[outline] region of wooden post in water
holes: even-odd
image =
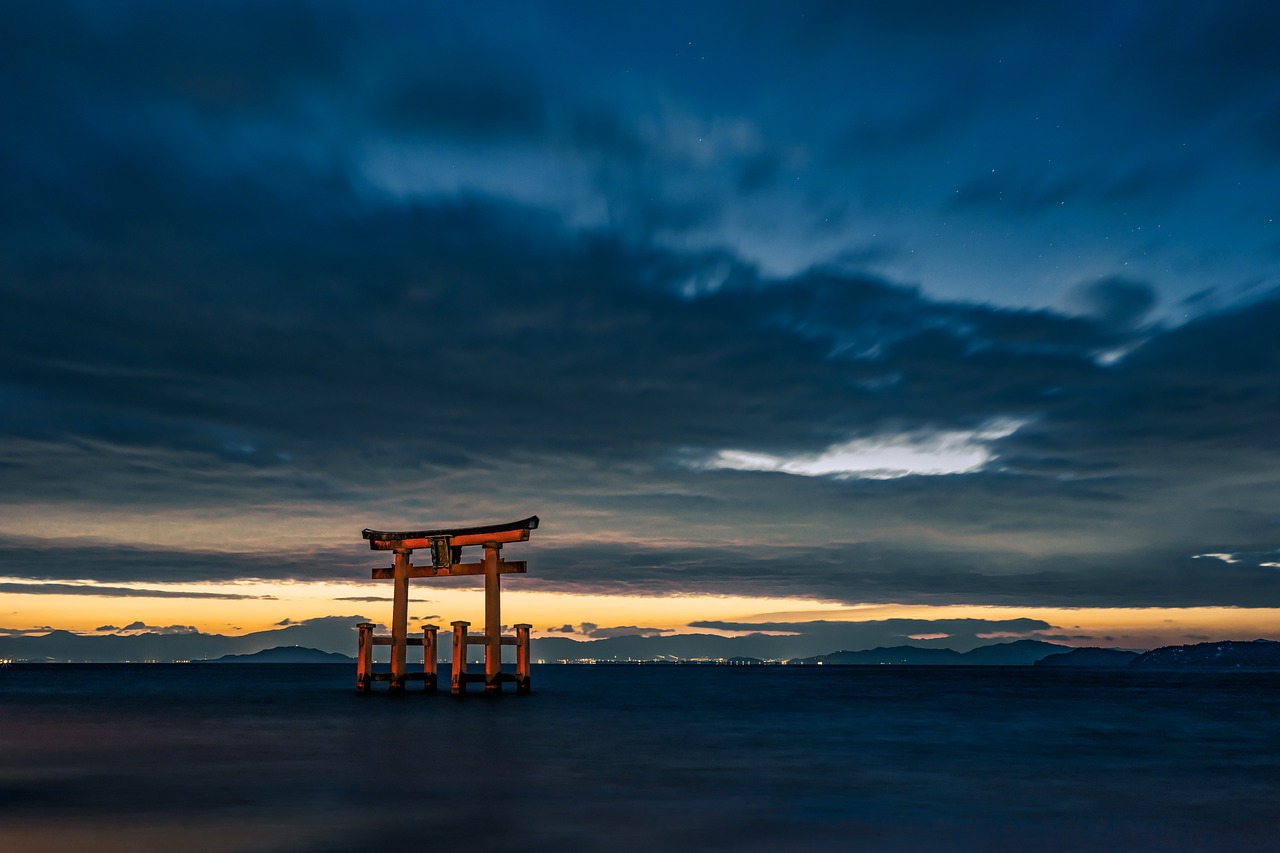
[[[522,623],[515,625],[516,637],[516,690],[517,694],[529,693],[531,689],[530,642],[531,624]]]
[[[423,625],[423,647],[424,687],[426,691],[433,692],[437,691],[437,634],[438,628],[434,625]]]
[[[452,623],[453,628],[452,669],[452,682],[451,691],[452,695],[458,695],[466,692],[467,659],[467,633],[470,623],[466,621],[456,621]]]
[[[394,554],[393,612],[391,628],[392,641],[391,654],[391,676],[389,688],[390,692],[403,692],[405,688],[405,678],[407,659],[407,624],[409,573],[411,549],[395,549]]]
[[[358,625],[357,688],[357,692],[363,694],[370,693],[372,685],[373,635],[375,624],[370,622],[363,622]]]
[[[485,610],[485,692],[491,694],[501,692],[501,648],[502,644],[500,606],[499,543],[484,543]]]

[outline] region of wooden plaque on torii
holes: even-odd
[[[467,527],[395,532],[366,529],[361,532],[372,550],[394,552],[394,566],[372,569],[372,579],[393,579],[393,607],[390,636],[373,636],[373,623],[361,623],[357,667],[357,691],[368,694],[374,680],[388,680],[391,692],[403,692],[406,681],[421,678],[429,691],[436,688],[436,625],[425,626],[423,638],[407,637],[409,579],[483,574],[485,581],[485,624],[483,635],[467,634],[468,622],[454,622],[452,693],[464,693],[468,682],[483,681],[487,694],[500,692],[503,681],[514,681],[519,694],[530,690],[529,624],[516,624],[516,635],[505,637],[501,635],[500,574],[527,572],[526,561],[502,561],[498,555],[504,544],[529,540],[530,531],[539,527],[537,515],[516,522]],[[485,649],[485,671],[483,675],[467,673],[466,646],[482,644]],[[391,646],[390,673],[374,673],[372,656],[373,645]],[[503,675],[501,665],[501,646],[516,645],[517,656],[516,675]],[[423,645],[423,673],[406,672],[408,645]],[[462,563],[463,548],[480,545],[485,552],[482,562]],[[410,560],[414,549],[427,549],[431,555],[431,565],[413,565]]]

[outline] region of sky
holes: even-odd
[[[531,568],[505,580],[504,620],[534,622],[537,636],[604,637],[627,633],[804,631],[847,621],[862,645],[1018,638],[1129,647],[1278,635],[1280,618],[1280,14],[1272,3],[288,3],[126,3],[6,3],[0,20],[0,635],[60,630],[99,636],[158,631],[230,634],[390,616],[389,589],[359,531],[492,523],[540,515],[540,529],[503,553]],[[481,595],[467,579],[414,585],[415,620],[482,620]]]

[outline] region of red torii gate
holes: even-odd
[[[498,556],[503,544],[529,540],[530,531],[539,527],[537,515],[516,522],[460,528],[393,532],[364,529],[362,535],[374,551],[394,551],[394,566],[372,569],[372,579],[394,579],[391,636],[373,636],[374,623],[360,623],[357,690],[368,694],[374,680],[388,680],[391,692],[403,692],[406,680],[422,678],[428,691],[436,689],[436,625],[425,626],[422,639],[407,637],[409,578],[414,577],[439,577],[483,574],[485,579],[485,626],[483,635],[468,635],[469,622],[454,621],[452,694],[464,693],[468,682],[484,681],[486,693],[500,693],[502,681],[515,681],[518,694],[530,690],[529,624],[517,624],[515,637],[501,635],[500,596],[500,574],[527,572],[526,561],[503,561]],[[485,646],[485,675],[466,673],[468,644]],[[372,657],[373,645],[391,645],[390,673],[374,673]],[[406,673],[407,648],[410,644],[424,646],[424,668],[422,673]],[[514,677],[501,672],[501,645],[516,645],[518,669]],[[477,563],[461,563],[462,548],[477,545],[484,548],[484,560]],[[431,566],[411,565],[410,558],[414,549],[430,549]]]

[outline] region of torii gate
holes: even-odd
[[[388,680],[391,692],[403,692],[407,678],[419,675],[406,673],[407,645],[424,646],[424,671],[420,676],[430,691],[436,687],[436,626],[425,626],[423,639],[407,637],[409,577],[439,577],[483,574],[485,578],[485,634],[477,636],[467,634],[468,621],[454,621],[452,693],[464,693],[468,681],[484,681],[486,693],[500,693],[502,681],[515,681],[519,694],[530,690],[529,624],[516,625],[516,637],[501,636],[500,595],[500,574],[527,572],[527,562],[499,560],[502,544],[529,540],[530,531],[539,527],[537,515],[516,522],[462,528],[393,532],[366,529],[361,532],[373,551],[394,551],[394,566],[372,569],[372,579],[394,579],[391,636],[373,637],[373,623],[361,623],[357,679],[358,692],[368,693],[374,680]],[[483,643],[485,650],[485,672],[483,676],[466,673],[466,645]],[[373,674],[372,645],[391,645],[390,674]],[[501,645],[517,645],[517,672],[514,677],[501,674]],[[484,547],[484,561],[476,563],[460,563],[462,548],[476,545]],[[413,549],[430,549],[431,566],[411,565],[410,560]]]

